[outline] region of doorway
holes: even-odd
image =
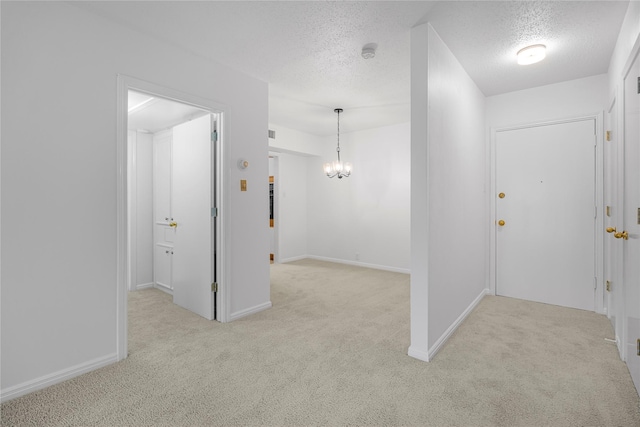
[[[597,286],[596,213],[596,118],[588,118],[579,120],[551,123],[498,131],[495,136],[495,284],[496,294],[511,297],[581,309],[596,311],[595,294]]]
[[[127,357],[127,294],[129,290],[153,286],[172,294],[174,303],[210,320],[226,321],[225,295],[218,291],[218,284],[224,280],[223,258],[222,189],[223,120],[224,114],[221,107],[212,102],[125,76],[118,76],[118,323],[117,337],[119,361]],[[139,194],[135,194],[138,188],[137,173],[143,159],[137,156],[144,152],[148,155],[144,160],[147,173],[151,168],[153,181],[151,198],[147,193],[145,209],[138,209]],[[151,212],[151,243],[145,240],[143,249],[136,247],[140,236],[137,218],[142,211]],[[146,279],[140,284],[138,270],[141,264],[138,254],[148,250],[150,245],[152,254],[141,258],[152,259],[151,275],[148,262],[144,269],[151,280]],[[142,135],[141,139],[147,145],[146,150],[130,149],[127,141],[132,133]],[[154,111],[153,105],[164,107]],[[160,193],[156,187],[164,187]],[[133,111],[137,117],[129,116]],[[149,210],[149,199],[153,206]],[[149,116],[143,121],[140,117]]]

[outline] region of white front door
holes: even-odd
[[[595,124],[594,118],[568,122],[501,131],[496,133],[496,262],[496,294],[505,296],[588,310],[595,310]]]
[[[640,60],[636,57],[624,81],[624,127],[625,131],[624,140],[622,185],[623,191],[623,209],[621,223],[618,228],[617,242],[622,251],[623,266],[622,270],[625,307],[625,335],[624,340],[626,361],[637,390],[640,390],[640,97],[639,93],[640,71]]]
[[[211,213],[213,194],[213,185],[211,129],[211,115],[206,115],[173,128],[172,197],[172,213],[175,229],[175,237],[173,253],[173,302],[208,319],[213,319],[213,294],[211,286],[214,279],[213,220]]]

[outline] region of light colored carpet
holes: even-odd
[[[640,426],[640,401],[624,364],[620,361],[614,345],[603,340],[613,334],[607,318],[593,313],[499,297],[486,297],[430,364],[406,356],[409,343],[409,279],[407,275],[308,260],[272,266],[272,309],[229,324],[211,323],[172,304],[169,296],[155,289],[130,293],[130,357],[124,361],[1,405],[3,426],[237,426],[260,425],[291,426]]]

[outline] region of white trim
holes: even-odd
[[[272,307],[271,301],[269,301],[264,303],[233,313],[229,316],[229,322],[243,318],[268,309]]]
[[[135,286],[133,290],[141,290],[154,287],[154,283],[152,282],[148,282],[150,283],[139,284]]]
[[[116,279],[116,345],[117,361],[125,360],[128,353],[128,328],[127,323],[128,319],[127,312],[128,308],[127,297],[128,290],[127,277],[129,258],[127,243],[128,239],[127,214],[128,207],[127,200],[128,195],[127,178],[127,171],[128,153],[127,149],[128,105],[128,83],[125,77],[117,75],[117,112],[116,123],[117,131],[116,135],[117,159],[117,188],[116,197],[117,201],[116,214],[116,264],[117,268]]]
[[[479,295],[465,310],[456,320],[434,344],[429,350],[428,353],[429,360],[434,358],[435,356],[441,349],[447,341],[455,331],[475,308],[485,296],[491,293],[488,289],[484,289]]]
[[[166,293],[170,295],[173,295],[173,289],[167,285],[163,284],[159,282],[156,282],[153,284],[153,288],[157,289]]]
[[[410,346],[408,350],[408,356],[412,357],[419,360],[426,362],[430,362],[429,356],[429,352],[414,348],[414,346]]]
[[[91,360],[87,362],[49,374],[43,376],[8,388],[0,391],[1,396],[0,401],[5,402],[67,380],[111,364],[118,361],[117,353],[114,353],[109,355]]]
[[[278,263],[282,264],[286,263],[293,262],[305,259],[309,259],[307,255],[299,255],[301,256],[289,257],[291,258],[282,259],[278,262],[275,263]]]
[[[127,141],[128,169],[128,177],[127,181],[128,195],[127,194],[128,210],[127,214],[128,220],[128,252],[129,256],[128,275],[128,284],[127,288],[131,291],[137,288],[137,249],[138,245],[137,238],[137,159],[138,137],[138,132],[127,130]],[[129,141],[129,131],[133,135],[131,141]]]
[[[381,270],[406,274],[410,274],[410,269],[405,269],[396,267],[386,266],[375,264],[365,263],[357,261],[353,261],[326,257],[311,255],[305,256],[310,259],[350,265],[366,268]]]
[[[546,120],[501,127],[491,127],[490,154],[490,173],[491,177],[490,190],[488,195],[491,213],[490,222],[490,247],[489,276],[490,280],[489,287],[490,294],[496,295],[496,223],[496,206],[495,202],[496,186],[496,134],[499,132],[582,121],[587,120],[594,120],[596,129],[595,170],[596,177],[594,201],[598,214],[594,222],[595,252],[595,274],[597,286],[594,292],[594,312],[603,314],[603,304],[604,294],[603,277],[604,253],[600,233],[603,229],[604,219],[603,191],[602,184],[603,162],[603,121],[604,113],[601,111],[591,114],[552,120]]]
[[[604,220],[606,215],[604,201],[604,110],[596,115],[596,137],[595,160],[595,201],[597,212],[595,223],[595,259],[596,289],[594,293],[594,309],[596,313],[602,314],[606,314],[606,309],[604,303],[605,286],[604,271],[604,239],[605,231]]]

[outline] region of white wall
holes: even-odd
[[[410,124],[397,125],[356,132],[340,134],[342,161],[351,161],[354,169],[350,177],[341,179],[335,178],[329,179],[323,174],[322,164],[336,159],[336,136],[323,137],[323,156],[310,158],[307,175],[309,195],[308,251],[312,257],[388,270],[408,273],[410,258],[410,156]],[[348,111],[344,112],[340,120],[348,120]]]
[[[607,75],[603,74],[584,78],[488,97],[486,99],[487,131],[490,132],[490,128],[504,127],[560,119],[571,118],[603,112],[608,97],[607,88]]]
[[[278,158],[278,172],[276,186],[276,227],[278,234],[278,246],[279,250],[278,257],[279,262],[286,262],[297,259],[304,258],[307,254],[307,183],[306,174],[308,157],[285,153],[273,153]]]
[[[634,1],[630,1],[611,59],[608,71],[608,85],[609,89],[608,96],[613,97],[617,87],[621,84],[623,69],[640,32],[640,2]]]
[[[268,118],[268,85],[214,63],[99,18],[68,2],[2,2],[1,30],[2,84],[2,228],[1,387],[4,400],[117,360],[116,182],[117,74],[121,73],[168,88],[226,105],[224,176],[226,180],[224,207],[227,241],[225,249],[227,281],[221,285],[230,293],[229,315],[239,315],[269,303],[268,229],[265,225],[268,212],[268,150],[264,141]],[[243,172],[234,166],[239,158],[246,158],[253,165]],[[239,178],[248,179],[249,191],[239,192]]]
[[[424,24],[413,29],[411,34],[412,80],[412,122],[411,126],[412,176],[411,206],[412,224],[411,262],[411,346],[408,354],[422,360],[430,359],[486,292],[485,272],[486,229],[488,225],[485,208],[485,150],[484,127],[485,115],[484,96],[431,26]]]

